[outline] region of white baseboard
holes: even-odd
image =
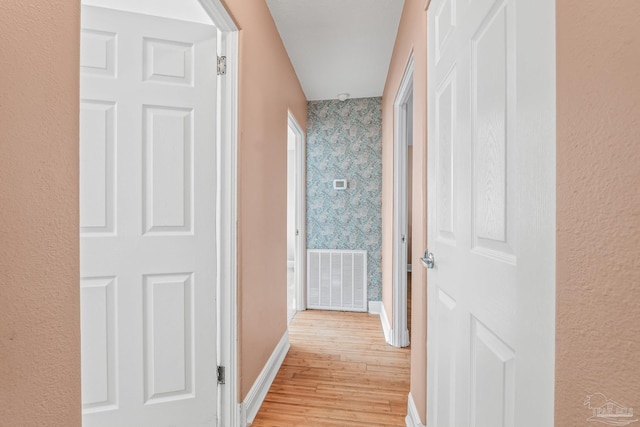
[[[244,401],[241,405],[241,426],[246,426],[251,425],[257,414],[283,362],[290,347],[288,331],[286,331],[251,388]]]
[[[380,314],[382,307],[382,301],[369,301],[368,304],[368,310],[369,314],[376,315],[380,315]]]
[[[416,406],[411,393],[409,393],[408,398],[408,406],[407,415],[405,421],[407,427],[425,427],[421,422]]]
[[[369,314],[376,314],[380,315],[381,322],[383,330],[385,341],[390,345],[392,345],[392,332],[390,324],[382,301],[369,301]]]

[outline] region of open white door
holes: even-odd
[[[215,427],[217,412],[216,345],[217,238],[216,233],[217,166],[216,157],[216,77],[216,27],[106,9],[84,6],[82,10],[80,156],[82,386],[83,426]]]
[[[428,112],[428,241],[435,263],[428,273],[428,388],[427,409],[429,426],[524,427],[552,427],[554,414],[555,254],[555,4],[553,0],[524,1],[508,0],[432,0],[428,13]]]

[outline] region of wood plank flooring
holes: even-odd
[[[365,313],[355,313],[310,310],[297,313],[289,327],[291,348],[251,427],[274,426],[404,426],[409,388],[410,362],[410,348],[395,348],[385,344],[379,317]]]

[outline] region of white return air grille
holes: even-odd
[[[359,250],[319,250],[313,249],[307,251],[307,306],[311,309],[354,311],[367,312],[367,251]]]

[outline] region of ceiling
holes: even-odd
[[[382,95],[402,9],[404,0],[266,0],[292,63],[308,100],[336,99],[340,93],[348,93],[351,98],[374,97]]]

